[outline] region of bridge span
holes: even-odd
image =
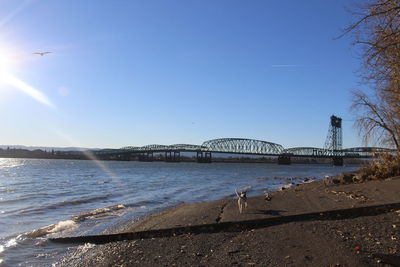
[[[293,157],[324,158],[332,158],[334,165],[343,165],[343,158],[375,158],[384,153],[395,153],[394,149],[379,147],[366,147],[342,148],[342,119],[333,115],[331,115],[328,133],[324,148],[310,147],[303,147],[285,148],[281,145],[276,143],[259,140],[240,138],[222,138],[209,140],[204,142],[200,145],[190,144],[158,145],[156,144],[139,147],[125,147],[118,149],[95,150],[91,152],[98,158],[114,156],[118,158],[128,160],[132,157],[136,157],[140,160],[149,161],[153,160],[153,153],[165,153],[165,161],[180,161],[180,152],[196,152],[198,162],[212,162],[212,153],[222,153],[269,156],[278,156],[278,164],[290,164]]]
[[[379,147],[359,147],[336,150],[323,148],[309,147],[298,147],[285,149],[282,145],[270,142],[258,140],[242,138],[221,138],[205,141],[201,145],[189,144],[159,145],[155,144],[138,147],[129,146],[118,149],[105,149],[92,151],[93,154],[100,158],[107,156],[113,155],[126,160],[132,157],[136,157],[140,160],[145,161],[153,161],[153,153],[164,153],[166,161],[177,162],[180,158],[180,153],[185,152],[192,152],[196,153],[198,162],[212,162],[212,153],[239,154],[248,155],[271,156],[277,156],[279,164],[290,164],[292,158],[297,157],[320,158],[332,158],[335,165],[342,165],[344,158],[376,158],[382,153],[392,153],[396,150]]]

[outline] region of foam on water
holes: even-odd
[[[55,224],[52,224],[48,226],[35,230],[26,234],[26,236],[33,238],[43,237],[49,234],[55,234],[73,230],[77,228],[77,224],[75,221],[71,220],[67,220],[65,221],[61,221]]]
[[[125,207],[124,205],[120,204],[116,205],[97,209],[84,213],[79,214],[79,215],[74,217],[73,219],[76,223],[77,222],[83,221],[87,219],[92,219],[98,217],[110,216],[113,212],[117,210],[124,209]]]
[[[12,238],[5,243],[4,246],[6,248],[10,248],[15,246],[19,243],[17,241],[21,239],[22,235],[18,235],[17,237],[13,238]]]
[[[77,227],[77,223],[71,220],[65,220],[67,221],[62,221],[56,224],[55,225],[55,226],[48,232],[52,234],[62,232],[71,230]]]
[[[34,238],[44,237],[50,234],[53,236],[56,234],[65,234],[71,232],[79,227],[78,223],[82,222],[89,219],[94,219],[102,217],[111,216],[120,216],[125,213],[117,212],[125,208],[125,206],[121,204],[116,205],[105,207],[93,210],[88,212],[82,213],[74,217],[70,220],[61,221],[57,223],[46,226],[24,234],[29,237]],[[144,206],[136,207],[136,209],[140,208],[144,208]],[[128,210],[134,210],[132,208]]]

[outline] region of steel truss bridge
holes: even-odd
[[[282,145],[265,141],[242,138],[223,138],[205,141],[202,145],[186,144],[162,145],[153,144],[140,147],[134,147],[130,146],[117,149],[107,149],[92,151],[93,154],[100,158],[103,156],[117,155],[121,157],[132,157],[136,156],[140,160],[147,161],[151,161],[154,153],[165,153],[165,157],[166,161],[178,161],[181,152],[192,152],[197,153],[197,158],[199,162],[211,162],[211,153],[222,153],[267,156],[276,156],[280,159],[282,164],[290,164],[290,157],[297,157],[324,158],[372,158],[377,157],[382,153],[394,153],[396,150],[379,147],[356,147],[337,150],[313,147],[297,147],[285,149]]]
[[[180,152],[193,152],[197,153],[197,162],[211,162],[211,157],[212,153],[222,153],[270,156],[278,156],[278,164],[291,164],[291,157],[328,158],[333,158],[333,165],[343,165],[343,158],[372,158],[377,157],[383,153],[395,153],[394,149],[378,147],[366,147],[342,148],[342,119],[333,115],[330,118],[330,123],[328,131],[328,135],[325,142],[324,148],[310,147],[304,147],[284,148],[282,145],[270,142],[258,140],[242,138],[224,138],[205,141],[202,145],[186,144],[164,145],[148,145],[140,147],[124,147],[120,149],[110,149],[91,151],[98,159],[113,157],[122,160],[129,160],[133,157],[137,157],[138,160],[149,161],[153,161],[153,153],[165,153],[165,161],[180,161]]]

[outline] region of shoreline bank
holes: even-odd
[[[161,234],[147,238],[142,236],[138,239],[113,242],[100,245],[93,245],[84,251],[78,250],[57,263],[56,266],[71,266],[75,265],[86,266],[96,265],[100,266],[121,265],[161,266],[204,265],[237,265],[241,266],[252,265],[327,266],[337,264],[341,266],[370,266],[384,261],[376,255],[380,253],[393,258],[400,252],[399,232],[400,222],[399,196],[400,178],[395,178],[384,181],[372,181],[359,184],[337,185],[327,185],[322,181],[305,184],[272,193],[272,201],[266,201],[264,196],[248,198],[249,207],[245,214],[239,214],[236,200],[222,200],[192,204],[185,204],[145,218],[126,226],[124,232],[157,231]],[[214,225],[219,231],[194,231],[194,226]],[[188,232],[165,234],[172,229],[187,227]],[[263,219],[266,224],[257,227],[248,223]],[[247,223],[250,227],[242,228],[233,226],[242,226]],[[357,209],[364,209],[363,213],[356,213]],[[268,225],[268,220],[276,222]],[[342,210],[347,210],[347,216]]]

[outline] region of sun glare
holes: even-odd
[[[32,86],[23,81],[11,73],[16,72],[17,65],[23,61],[21,56],[17,51],[0,44],[0,89],[7,89],[9,88],[18,89],[39,102],[49,107],[55,108],[54,106],[45,94],[36,89]]]
[[[14,70],[15,70],[18,60],[16,51],[14,51],[1,45],[0,46],[0,71],[4,71],[11,72]]]
[[[17,78],[11,74],[1,70],[0,75],[0,80],[1,82],[11,86],[25,93],[36,100],[50,107],[54,107],[53,105],[47,97],[43,93],[22,81]]]

